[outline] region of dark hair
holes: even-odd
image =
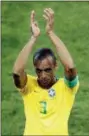
[[[36,51],[33,57],[33,63],[35,66],[38,60],[42,60],[47,57],[50,56],[53,58],[54,66],[56,63],[56,58],[52,50],[48,48],[43,48],[39,49],[37,52]]]

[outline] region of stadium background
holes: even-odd
[[[26,71],[34,75],[36,75],[35,74],[32,63],[32,58],[33,54],[36,50],[37,49],[43,47],[48,47],[53,49],[56,54],[55,48],[54,47],[45,33],[45,22],[43,18],[42,19],[43,9],[47,7],[48,7],[52,8],[55,12],[55,22],[54,29],[56,33],[63,41],[69,50],[74,60],[79,74],[80,82],[80,88],[75,101],[71,114],[69,122],[69,131],[70,135],[89,135],[89,2],[46,2],[48,1],[42,2],[24,2],[26,1],[20,2],[4,2],[3,0],[1,7],[2,7],[1,12],[1,17],[2,29],[1,33],[2,47],[2,55],[1,53],[2,61],[1,63],[2,67],[2,91],[1,95],[2,99],[2,108],[1,106],[2,114],[2,135],[22,135],[23,133],[25,120],[23,108],[23,103],[22,98],[21,98],[19,93],[14,86],[11,74],[14,62],[19,52],[27,42],[31,35],[29,25],[30,18],[29,18],[31,10],[35,9],[36,13],[36,18],[39,24],[39,26],[41,30],[41,34],[37,41],[29,58],[27,67]],[[56,74],[58,77],[63,76],[63,68],[59,62],[59,69],[58,69]]]

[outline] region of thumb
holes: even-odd
[[[38,24],[36,20],[34,23],[35,26],[38,26]]]

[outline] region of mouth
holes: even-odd
[[[50,80],[44,79],[40,79],[42,80],[38,80],[38,82],[43,88],[47,88],[50,84]]]
[[[44,84],[49,84],[49,80],[41,80],[41,83]]]

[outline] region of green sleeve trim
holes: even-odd
[[[79,80],[78,81],[78,76],[77,76],[71,81],[70,81],[65,77],[64,76],[64,81],[67,86],[71,88],[77,85],[77,84]]]

